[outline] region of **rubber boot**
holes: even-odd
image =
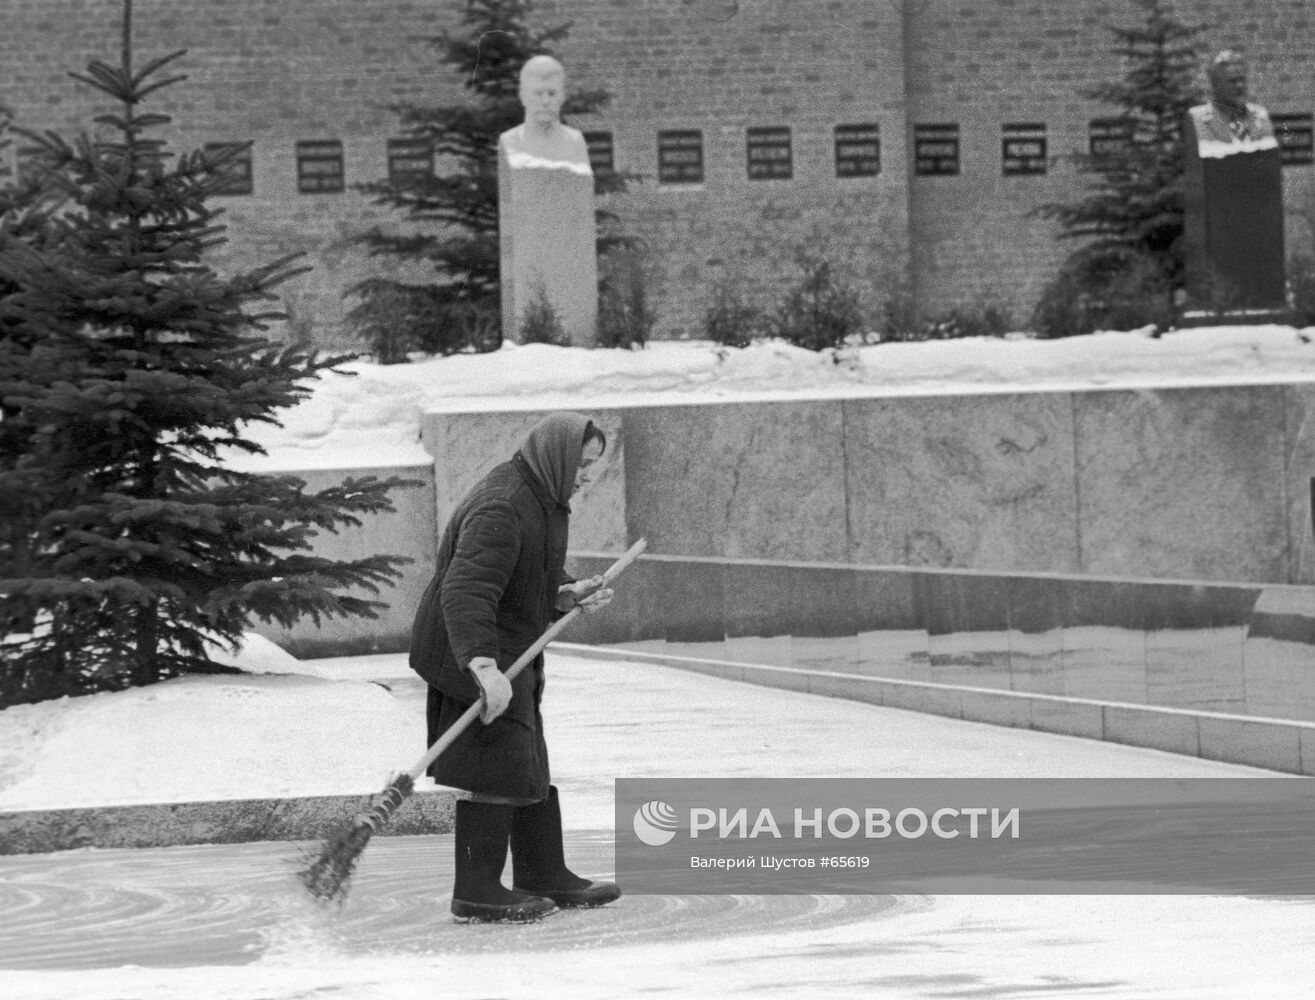
[[[533,805],[514,808],[510,839],[513,862],[513,885],[517,889],[548,898],[561,907],[593,907],[610,903],[622,894],[615,882],[589,880],[574,874],[565,864],[561,817],[557,788],[550,785],[548,798]]]
[[[451,913],[460,920],[485,922],[502,921],[526,922],[540,919],[557,909],[550,899],[508,889],[502,885],[501,878],[507,855],[513,810],[513,806],[458,800],[456,807],[455,840],[455,879],[451,904]]]

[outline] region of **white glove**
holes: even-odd
[[[505,711],[512,698],[512,687],[510,682],[499,669],[495,660],[488,657],[474,657],[467,667],[479,687],[481,694],[481,720],[486,726]]]
[[[604,594],[608,595],[591,610],[607,605],[613,593],[610,589],[603,590],[604,578],[601,574],[588,579],[561,585],[557,593],[556,608],[559,613],[567,613],[576,606],[581,605],[585,613],[592,609],[587,605],[592,596]]]

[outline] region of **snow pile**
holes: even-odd
[[[509,345],[489,354],[424,359],[392,367],[357,361],[343,367],[346,374],[324,374],[310,398],[282,415],[283,427],[251,426],[246,433],[269,451],[267,458],[232,458],[246,468],[272,470],[428,463],[431,459],[418,440],[422,412],[568,408],[581,409],[772,399],[830,398],[1186,385],[1206,385],[1315,380],[1315,348],[1308,335],[1283,326],[1198,328],[1154,338],[1140,333],[1104,333],[1047,342],[1015,337],[881,344],[817,353],[776,341],[759,342],[742,349],[722,348],[707,342],[656,342],[641,350],[589,350],[541,345]]]
[[[0,810],[72,807],[174,801],[375,793],[386,784],[394,772],[423,754],[423,695],[399,696],[379,683],[358,680],[338,681],[306,674],[259,674],[226,676],[186,676],[146,687],[9,707],[0,712]]]

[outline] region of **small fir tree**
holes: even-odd
[[[117,109],[97,116],[97,137],[22,132],[38,151],[31,182],[6,188],[0,222],[0,566],[0,705],[153,682],[191,671],[215,671],[209,652],[219,643],[235,649],[252,616],[288,627],[302,616],[375,615],[379,602],[338,593],[342,587],[363,587],[372,593],[398,575],[398,556],[333,561],[307,554],[314,533],[359,523],[359,516],[392,509],[386,492],[401,480],[354,479],[311,493],[297,477],[237,473],[221,463],[225,451],[261,452],[242,432],[248,422],[277,423],[276,412],[308,396],[306,381],[348,358],[320,358],[280,346],[263,336],[274,286],[299,271],[291,257],[227,278],[205,265],[204,254],[222,241],[223,227],[206,200],[222,182],[223,162],[194,151],[175,158],[151,132],[170,119],[140,109],[149,94],[184,78],[163,75],[182,51],[133,67],[130,0],[125,0],[121,64],[94,62],[77,78],[115,101]]]
[[[1085,195],[1076,202],[1043,204],[1037,214],[1058,221],[1060,240],[1084,240],[1083,246],[1068,256],[1037,311],[1050,333],[1082,333],[1100,323],[1105,308],[1124,314],[1132,307],[1163,313],[1174,290],[1182,285],[1183,179],[1185,168],[1181,131],[1188,109],[1201,99],[1196,82],[1202,56],[1198,39],[1204,28],[1183,23],[1168,0],[1137,0],[1144,14],[1141,23],[1131,27],[1110,27],[1116,41],[1112,48],[1127,68],[1122,78],[1083,90],[1081,95],[1112,107],[1107,119],[1117,138],[1107,152],[1074,155],[1089,183]],[[1144,300],[1138,307],[1128,298]]]
[[[559,316],[549,297],[545,284],[540,280],[535,285],[531,296],[524,311],[520,317],[520,327],[518,331],[518,338],[521,343],[532,344],[545,344],[555,346],[570,346],[570,340],[563,327]]]
[[[647,271],[643,255],[635,248],[618,247],[600,259],[598,313],[598,341],[600,346],[607,348],[639,349],[644,347],[651,335],[658,318],[649,293]]]
[[[798,281],[783,297],[772,319],[774,333],[791,344],[816,351],[838,348],[844,345],[849,337],[861,332],[864,320],[859,295],[842,280],[829,260],[812,252],[800,250],[796,255],[796,263],[800,273]]]
[[[376,227],[359,238],[372,256],[387,256],[432,271],[433,279],[409,282],[382,276],[368,278],[348,291],[358,301],[347,314],[350,327],[375,349],[380,361],[405,361],[407,349],[441,354],[496,348],[501,341],[500,314],[497,141],[501,134],[524,120],[519,95],[519,70],[532,55],[552,53],[551,46],[568,36],[569,23],[536,32],[527,27],[532,8],[531,0],[466,0],[461,11],[462,30],[426,39],[459,77],[470,98],[462,104],[431,106],[403,102],[392,106],[403,136],[431,148],[438,161],[435,173],[416,171],[361,185],[357,188],[418,226],[414,231],[396,235]],[[605,106],[610,96],[603,90],[573,90],[563,105],[563,115],[592,113]],[[620,232],[615,214],[599,210],[599,254],[634,243]],[[614,171],[595,172],[595,191],[602,194],[624,190],[628,176]],[[484,316],[484,323],[470,323],[471,310]]]

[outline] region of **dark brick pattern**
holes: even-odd
[[[651,249],[652,300],[660,306],[658,336],[699,336],[714,285],[728,280],[765,304],[776,298],[801,246],[821,251],[854,269],[857,283],[875,302],[908,281],[924,311],[936,312],[992,292],[1024,316],[1060,255],[1051,224],[1028,213],[1039,202],[1072,199],[1082,181],[1065,155],[1090,148],[1090,123],[1108,110],[1076,95],[1083,86],[1117,74],[1106,25],[1132,23],[1140,15],[1132,0],[1081,3],[1044,0],[756,0],[751,4],[722,0],[540,0],[538,24],[572,22],[571,35],[558,49],[574,87],[605,87],[615,95],[610,107],[573,123],[585,131],[611,133],[615,167],[646,175],[630,193],[610,199]],[[186,47],[178,67],[190,81],[160,94],[160,109],[186,119],[173,136],[183,147],[252,140],[252,195],[225,198],[232,262],[262,262],[289,251],[305,250],[317,269],[287,287],[297,334],[330,343],[339,338],[344,290],[378,267],[416,279],[392,262],[369,261],[349,240],[362,229],[397,222],[350,188],[353,183],[384,178],[397,123],[387,106],[399,101],[433,103],[460,98],[460,82],[438,62],[424,39],[456,24],[457,0],[213,0],[136,6],[139,60]],[[118,4],[96,0],[6,0],[0,44],[0,101],[22,125],[65,131],[106,109],[65,73],[118,51]],[[1241,47],[1251,57],[1254,97],[1278,114],[1307,114],[1315,107],[1315,78],[1307,71],[1314,16],[1307,0],[1181,0],[1183,18],[1212,25],[1208,43]],[[345,193],[297,194],[296,142],[333,138],[343,142]],[[957,176],[910,177],[914,123],[958,123],[961,167]],[[767,183],[750,182],[746,169],[747,129],[767,125],[790,129],[792,177]],[[658,184],[657,134],[664,129],[702,133],[702,183]],[[1007,176],[1002,169],[1002,125],[1021,122],[1045,125],[1047,173]],[[879,174],[839,175],[836,160],[836,127],[856,123],[878,126],[881,142]],[[1285,198],[1293,209],[1311,204],[1313,168],[1299,165],[1285,171]],[[1309,242],[1295,216],[1288,228],[1294,250]]]

